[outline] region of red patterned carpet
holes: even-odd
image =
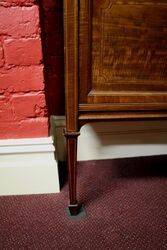
[[[66,214],[66,205],[68,197],[67,183],[59,194],[49,195],[13,196],[0,198],[0,249],[63,249],[61,250],[90,249],[100,250],[107,249],[115,250],[137,249],[158,250],[167,249],[167,170],[167,156],[162,157],[155,157],[139,158],[116,160],[85,162],[80,163],[78,168],[78,181],[79,199],[85,203],[87,212],[87,217],[79,221],[73,221],[68,218]]]

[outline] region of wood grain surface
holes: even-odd
[[[79,0],[64,0],[65,57],[66,106],[66,132],[65,132],[67,143],[67,162],[69,173],[69,185],[70,201],[69,210],[72,216],[77,215],[80,210],[80,205],[77,200],[77,193],[76,189],[77,181],[77,138],[79,134],[80,127],[86,123],[92,121],[132,119],[167,119],[167,0]]]

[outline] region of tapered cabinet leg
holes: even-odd
[[[70,203],[68,207],[68,210],[71,215],[72,216],[77,215],[80,211],[80,207],[82,207],[78,204],[77,197],[77,156],[77,143],[78,137],[80,133],[78,132],[66,132],[65,134],[66,138],[67,154],[67,162],[68,170],[69,188],[69,193]]]

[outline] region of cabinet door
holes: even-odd
[[[80,110],[95,110],[99,107],[107,107],[107,110],[163,110],[167,109],[167,0],[80,0],[79,3],[79,92],[80,90],[79,98]]]

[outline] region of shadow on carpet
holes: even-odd
[[[95,161],[82,162],[78,163],[78,195],[79,201],[84,202],[87,212],[87,217],[79,221],[73,221],[68,218],[66,214],[66,208],[68,201],[68,185],[66,183],[59,194],[38,195],[16,196],[0,197],[0,249],[69,249],[73,250],[78,249],[119,249],[151,249],[156,250],[167,249],[167,170],[167,156],[157,156],[155,157],[143,157],[127,159]]]

